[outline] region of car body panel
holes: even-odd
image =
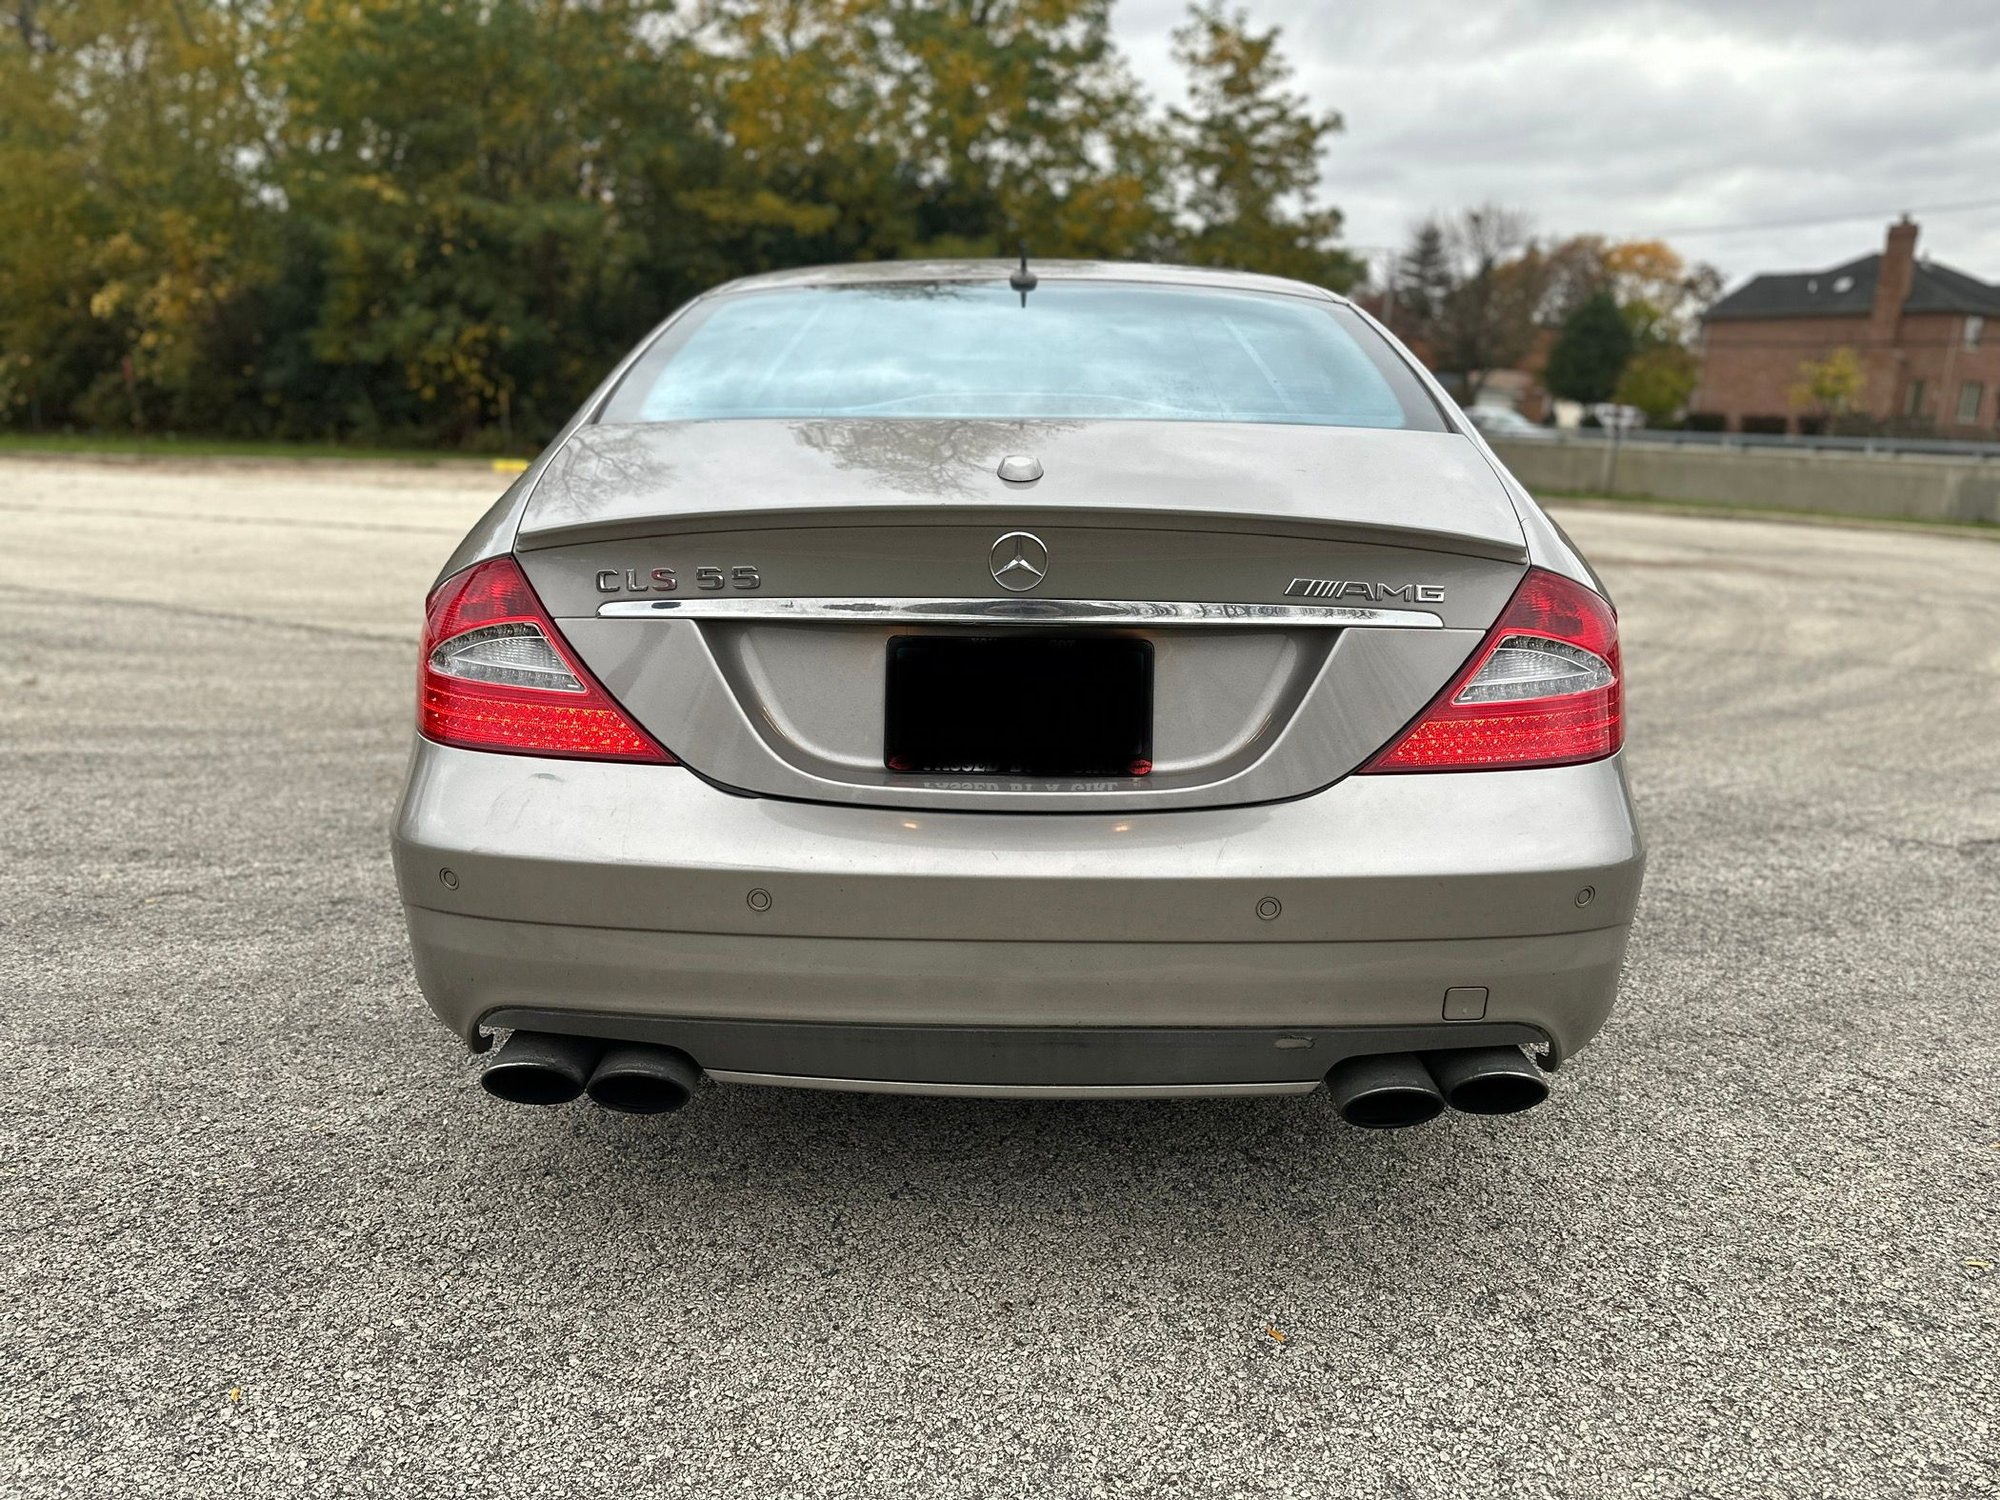
[[[987,774],[891,772],[882,765],[883,655],[895,627],[862,625],[728,627],[683,620],[589,620],[567,621],[564,633],[598,677],[635,718],[695,771],[725,787],[759,795],[895,807],[1021,812],[1148,811],[1274,801],[1314,793],[1356,768],[1424,707],[1482,640],[1482,631],[1268,630],[1122,632],[1151,636],[1155,649],[1155,771],[1143,777],[1035,779]],[[991,634],[985,631],[932,627],[932,633]]]
[[[598,537],[639,534],[719,517],[731,526],[766,517],[800,523],[830,512],[930,513],[960,505],[999,521],[1021,507],[1118,513],[1171,510],[1188,524],[1237,521],[1305,523],[1319,532],[1514,561],[1526,559],[1520,520],[1490,468],[1460,434],[1260,423],[1030,420],[990,422],[930,419],[714,420],[590,427],[575,434],[552,459],[524,511],[514,545],[522,551]],[[999,478],[999,461],[1017,453],[1039,459],[1044,476],[1024,485]]]
[[[1077,1096],[1291,1091],[1311,1087],[1339,1057],[1384,1050],[1539,1041],[1552,1065],[1591,1039],[1611,1007],[1644,863],[1621,757],[1560,768],[1375,777],[1350,774],[1417,713],[1464,662],[1531,564],[1598,587],[1586,563],[1421,366],[1411,367],[1446,432],[1164,421],[720,420],[608,426],[597,420],[643,342],[460,546],[446,572],[510,551],[517,557],[579,660],[688,766],[621,764],[453,749],[419,739],[393,841],[420,984],[439,1019],[477,1049],[489,1028],[523,1027],[678,1046],[721,1078],[826,1087]],[[1155,643],[1157,776],[1071,785],[1025,780],[927,786],[879,765],[884,643],[895,630],[1034,629],[1037,603],[1255,609],[1297,603],[1293,580],[1322,577],[1437,591],[1365,601],[1377,619],[1343,619],[1129,619],[1116,628]],[[653,569],[750,568],[752,614],[647,607]],[[831,268],[752,278],[709,295],[753,295],[759,287],[1005,277],[1004,262]],[[1304,285],[1193,269],[1037,263],[1041,276],[1212,285],[1341,302]],[[989,557],[995,538],[1018,527],[1048,545],[1049,574],[1020,600],[1001,587]],[[849,618],[853,608],[934,604],[979,612],[975,624]],[[1034,483],[1001,481],[999,460],[1026,452],[1043,465]],[[1483,994],[1482,1015],[1446,1010],[1445,990]]]
[[[748,793],[886,805],[1056,811],[1119,803],[1145,808],[1267,801],[1309,794],[1352,770],[1422,708],[1465,660],[1522,578],[1526,536],[1502,482],[1475,447],[1456,434],[1216,423],[1115,422],[986,424],[933,419],[826,422],[713,421],[587,429],[549,466],[525,511],[517,554],[542,599],[581,658],[650,733],[705,778]],[[883,653],[890,628],[597,618],[606,602],[696,606],[702,577],[733,600],[967,600],[1300,603],[1290,591],[1308,579],[1360,593],[1324,602],[1380,604],[1383,628],[1417,622],[1449,628],[1379,640],[1370,629],[1142,629],[1156,650],[1154,770],[1142,780],[1051,785],[1014,778],[895,775],[881,764]],[[1046,546],[1047,573],[1029,595],[1010,594],[994,574],[990,555],[1000,537],[1026,531]],[[997,478],[1001,457],[1033,451],[1045,475],[1027,486]]]
[[[1496,617],[1523,575],[1524,559],[1493,559],[1405,544],[1358,541],[1306,522],[1197,520],[1167,508],[1111,512],[1092,508],[1056,509],[1022,498],[999,515],[943,505],[919,511],[861,508],[812,517],[747,515],[734,521],[660,521],[633,537],[526,550],[518,558],[546,607],[558,621],[597,618],[607,603],[646,600],[663,606],[777,599],[982,599],[1019,602],[1024,618],[1045,600],[1104,600],[1333,605],[1421,613],[1451,628],[1482,630]],[[997,538],[1026,531],[1046,546],[1045,577],[1027,593],[1002,588],[991,568]],[[1338,580],[1350,585],[1339,597],[1290,592],[1299,579]],[[754,589],[736,587],[733,572],[747,565],[758,574]],[[703,588],[698,570],[716,569],[713,591]]]
[[[1422,362],[1389,328],[1357,306],[1354,312],[1408,363],[1413,373],[1442,410],[1451,431],[1467,440],[1499,479],[1524,533],[1528,564],[1558,573],[1587,586],[1609,600],[1611,596],[1600,577],[1563,531],[1505,465],[1484,436]]]
[[[1586,1043],[1608,1013],[1644,862],[1618,760],[1548,770],[1351,779],[1318,796],[1272,806],[1175,813],[1062,817],[926,814],[737,797],[661,768],[484,754],[420,744],[395,834],[396,859],[423,988],[441,1019],[468,1041],[505,1009],[846,1026],[1349,1028],[1440,1024],[1446,988],[1486,987],[1486,1021],[1529,1026],[1565,1054]],[[1111,1081],[1132,1081],[1107,1058]]]
[[[1095,813],[1056,817],[849,807],[730,795],[672,768],[487,753],[421,743],[394,834],[404,899],[414,905],[497,920],[776,936],[1081,941],[1115,931],[1115,941],[1333,942],[1565,933],[1628,921],[1642,857],[1618,757],[1574,767],[1429,776],[1353,777],[1317,796],[1269,806],[1163,813]],[[1268,895],[1284,904],[1281,920],[1260,919],[1255,908]],[[746,901],[752,888],[772,894],[773,907],[760,913]],[[436,872],[448,866],[459,883],[447,888]]]

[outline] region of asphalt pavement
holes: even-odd
[[[0,461],[0,1486],[4,1496],[1977,1496],[2000,1490],[2000,543],[1989,536],[1721,520],[1577,506],[1559,511],[1620,602],[1630,681],[1629,767],[1653,854],[1618,1014],[1535,1112],[1379,1134],[1343,1128],[1322,1097],[1232,1102],[1033,1104],[715,1088],[664,1122],[496,1104],[416,992],[388,864],[387,826],[412,731],[413,637],[429,577],[502,481],[482,470],[7,462]]]

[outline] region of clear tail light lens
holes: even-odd
[[[570,651],[513,557],[503,556],[470,567],[441,583],[428,600],[420,688],[419,727],[425,737],[442,744],[498,752],[674,764],[674,758],[638,727]]]
[[[1546,570],[1532,568],[1471,660],[1415,721],[1363,770],[1372,773],[1455,771],[1566,765],[1602,759],[1622,745],[1621,667],[1615,615],[1606,601],[1589,588]]]

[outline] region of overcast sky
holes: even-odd
[[[1757,271],[1821,268],[1879,248],[1890,210],[1911,209],[1924,227],[1918,250],[1988,280],[2000,281],[2000,0],[1284,0],[1246,0],[1254,22],[1281,25],[1300,89],[1347,122],[1326,156],[1325,198],[1346,212],[1346,238],[1359,248],[1400,244],[1418,217],[1489,199],[1526,210],[1544,235],[1664,236],[1686,255],[1715,263],[1734,285]],[[1183,0],[1117,0],[1121,41],[1157,97],[1176,88],[1168,35],[1184,13]],[[1862,215],[1840,223],[1701,234],[1691,230],[1842,216]],[[1927,207],[1985,202],[1981,210],[1924,213]]]

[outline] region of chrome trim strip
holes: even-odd
[[[1358,628],[1441,629],[1443,619],[1432,612],[1282,603],[1120,601],[1012,598],[912,599],[862,598],[738,598],[612,600],[597,607],[597,618],[686,618],[746,621],[883,621],[888,623],[1155,626],[1218,625],[1277,625]]]
[[[718,1082],[850,1092],[1019,1099],[1132,1099],[1298,1095],[1312,1092],[1322,1084],[1318,1077],[1300,1081],[1138,1085],[1027,1085],[847,1079],[723,1070],[707,1070],[708,1076]]]

